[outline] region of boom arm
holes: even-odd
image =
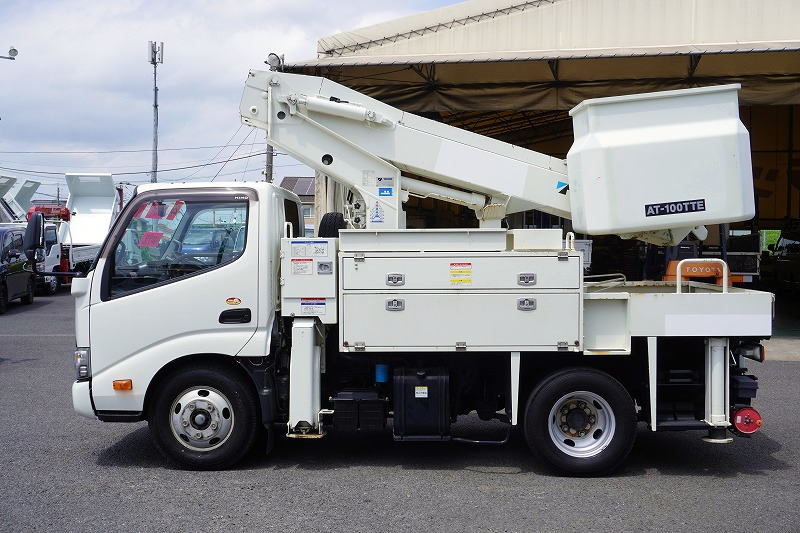
[[[401,203],[408,195],[431,196],[473,208],[482,225],[497,225],[506,214],[535,209],[562,217],[570,217],[569,198],[556,190],[556,183],[566,181],[566,166],[564,161],[402,111],[324,78],[273,72],[250,72],[240,108],[244,123],[266,130],[270,143],[281,148],[300,161],[355,191],[362,197],[361,214],[353,213],[354,226],[373,228],[404,228]],[[436,183],[401,177],[400,170],[431,180]]]
[[[473,208],[482,226],[498,228],[505,215],[533,209],[572,220],[576,231],[592,234],[616,234],[659,244],[676,244],[692,231],[701,235],[706,224],[747,220],[754,214],[748,135],[738,117],[737,86],[711,87],[588,100],[572,110],[575,142],[568,155],[570,177],[566,177],[568,162],[402,111],[325,78],[276,72],[250,71],[239,110],[244,123],[267,131],[268,142],[349,189],[345,217],[354,228],[387,229],[406,227],[402,204],[411,195],[438,198]]]

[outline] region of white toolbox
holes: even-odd
[[[340,251],[340,350],[345,351],[577,351],[582,349],[582,260],[580,252],[574,250],[483,252],[465,251],[461,252],[355,251]]]
[[[582,300],[579,293],[546,293],[525,291],[512,293],[442,292],[414,292],[347,294],[343,296],[343,326],[341,333],[343,348],[358,351],[466,351],[497,350],[501,351],[576,350],[581,344],[580,324],[578,318]]]
[[[338,239],[308,238],[281,238],[281,272],[280,276],[281,312],[283,316],[319,317],[322,323],[333,324],[337,322],[337,247]]]
[[[342,274],[342,286],[344,290],[394,289],[400,290],[477,289],[578,289],[581,281],[581,257],[576,254],[559,257],[552,253],[525,254],[499,252],[491,254],[457,254],[429,253],[419,256],[371,253],[368,257],[356,257],[352,254],[343,253],[341,262]]]

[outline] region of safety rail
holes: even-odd
[[[676,292],[681,295],[682,291],[682,268],[684,264],[691,263],[714,263],[721,264],[723,273],[722,290],[723,294],[728,293],[729,271],[727,263],[723,259],[703,258],[688,258],[680,261],[677,266],[676,281]]]

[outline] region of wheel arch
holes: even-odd
[[[159,369],[150,381],[147,388],[143,402],[142,415],[143,420],[148,417],[150,407],[156,392],[165,380],[171,375],[184,368],[216,366],[228,369],[239,376],[243,383],[252,388],[253,392],[260,398],[256,383],[234,356],[215,353],[202,353],[181,356],[169,362]],[[258,401],[260,410],[262,407]]]
[[[590,356],[573,354],[553,353],[528,353],[522,355],[520,370],[519,397],[520,405],[524,403],[532,392],[545,381],[557,373],[575,371],[582,369],[600,371],[617,380],[640,406],[642,401],[647,400],[647,357],[640,357],[641,353],[635,351],[631,354],[622,356]]]

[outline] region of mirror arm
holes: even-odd
[[[78,278],[87,276],[85,272],[73,271],[53,271],[49,272],[45,271],[40,271],[36,268],[28,269],[26,263],[26,267],[22,267],[24,271],[34,274],[34,275],[43,277],[46,276],[60,276]]]

